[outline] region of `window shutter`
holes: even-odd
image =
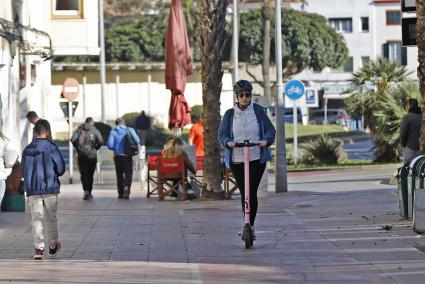
[[[383,57],[389,59],[389,45],[390,44],[387,43],[383,44]]]
[[[407,64],[407,47],[402,47],[401,50],[401,65],[402,65],[406,66]]]

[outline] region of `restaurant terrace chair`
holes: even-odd
[[[163,201],[165,196],[169,195],[173,192],[177,194],[180,199],[185,200],[187,199],[187,183],[185,173],[184,160],[182,156],[175,158],[164,158],[160,156],[157,161],[158,169],[157,175],[158,189],[158,193],[159,201]]]

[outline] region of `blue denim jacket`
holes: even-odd
[[[253,103],[254,111],[257,121],[259,128],[259,134],[260,140],[267,140],[267,148],[261,148],[260,157],[260,162],[264,163],[272,159],[271,151],[268,147],[274,143],[275,135],[276,131],[272,123],[264,110],[260,105]],[[225,151],[224,156],[225,164],[229,169],[232,159],[232,149],[228,148],[227,145],[228,142],[233,141],[233,123],[234,109],[232,108],[226,111],[221,122],[218,133],[219,142]]]

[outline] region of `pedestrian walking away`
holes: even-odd
[[[47,227],[46,231],[49,247],[49,256],[54,257],[62,246],[59,238],[57,220],[57,207],[58,195],[60,191],[60,182],[58,177],[63,175],[65,171],[65,163],[57,145],[47,138],[50,127],[48,121],[41,119],[35,123],[33,131],[34,140],[23,150],[22,161],[23,177],[24,189],[28,198],[28,203],[30,210],[33,242],[35,249],[35,253],[33,259],[42,261],[44,253],[44,221]]]
[[[132,156],[136,154],[136,150],[140,142],[139,138],[133,128],[126,126],[125,119],[119,118],[115,121],[116,127],[110,131],[107,143],[108,148],[114,151],[114,161],[117,180],[118,199],[128,199],[130,194],[131,186],[132,182],[133,168]]]
[[[147,139],[151,126],[151,124],[150,117],[146,115],[144,111],[142,111],[140,115],[137,117],[136,122],[136,128],[141,141],[141,145],[146,145]]]
[[[415,99],[408,99],[408,113],[403,117],[400,128],[400,141],[403,148],[403,159],[405,163],[409,162],[419,155],[419,144],[421,125],[422,119],[421,114],[421,110],[418,105],[418,101]]]
[[[27,120],[30,124],[35,125],[35,123],[41,119],[37,114],[35,111],[29,111],[26,115]],[[48,134],[48,139],[52,140],[52,135],[50,127],[50,124],[48,124],[49,126],[49,128],[47,132]]]
[[[1,204],[5,193],[6,185],[6,181],[7,177],[11,174],[12,168],[15,164],[18,159],[18,155],[12,146],[9,139],[0,131],[0,204]]]
[[[85,200],[92,199],[93,177],[96,168],[97,162],[97,150],[101,147],[103,143],[103,139],[100,132],[95,128],[93,118],[87,117],[84,124],[81,125],[73,134],[70,140],[76,149],[78,154],[78,164],[80,172],[81,180],[84,193],[83,198]]]
[[[275,136],[275,129],[269,118],[261,106],[252,102],[252,86],[250,82],[246,80],[240,80],[234,84],[233,89],[235,97],[235,102],[234,107],[226,111],[221,122],[218,133],[219,141],[225,152],[224,155],[225,167],[230,168],[235,179],[241,195],[242,212],[245,214],[245,180],[244,157],[242,148],[236,147],[238,143],[243,143],[246,141],[259,145],[254,147],[249,147],[249,188],[250,226],[252,227],[253,239],[256,239],[254,228],[255,221],[258,205],[257,191],[263,174],[266,167],[266,163],[272,159],[271,152],[269,148],[274,142]]]

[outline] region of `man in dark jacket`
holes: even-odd
[[[61,246],[58,236],[57,217],[57,201],[60,190],[60,182],[58,177],[64,174],[65,170],[65,164],[62,156],[57,146],[51,140],[47,138],[50,126],[46,120],[40,119],[35,124],[33,131],[34,140],[24,149],[22,157],[22,172],[24,188],[29,200],[29,206],[31,215],[32,235],[35,252],[33,259],[39,260],[43,259],[44,249],[44,243],[43,223],[46,216],[48,244],[49,242],[49,256],[55,256]]]
[[[141,145],[146,145],[146,143],[149,132],[151,125],[150,118],[147,116],[146,115],[144,111],[142,111],[140,115],[137,117],[136,122],[136,128],[139,135],[141,141]]]
[[[114,151],[114,160],[117,179],[118,199],[128,199],[129,197],[132,180],[133,170],[132,153],[128,153],[127,144],[128,146],[129,139],[131,139],[134,145],[139,145],[140,141],[134,129],[126,126],[125,119],[119,118],[115,121],[116,127],[112,129],[109,135],[107,143],[108,148]]]
[[[421,124],[422,119],[421,116],[421,110],[418,106],[418,101],[415,99],[409,99],[408,104],[408,113],[403,117],[400,128],[400,140],[403,147],[403,158],[405,163],[410,161],[414,158],[419,155],[419,143]]]
[[[94,126],[94,121],[92,117],[87,117],[84,124],[81,125],[73,134],[71,138],[72,143],[76,149],[78,154],[78,164],[80,171],[81,180],[84,192],[83,200],[93,199],[92,191],[93,185],[93,176],[96,168],[97,162],[97,150],[101,147],[103,143],[103,139],[100,133]]]

